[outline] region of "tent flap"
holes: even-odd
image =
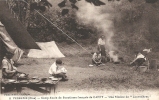
[[[40,49],[37,44],[36,44],[34,40],[28,32],[26,28],[25,28],[19,20],[18,22],[16,17],[15,19],[14,16],[11,12],[5,1],[6,0],[1,0],[0,3],[0,20],[4,25],[6,29],[6,30],[15,43],[19,48],[28,49]]]
[[[36,42],[37,44],[41,49],[42,50],[34,49],[30,49],[28,55],[27,54],[28,57],[37,58],[60,58],[65,57],[58,48],[54,41],[50,41],[52,42]]]

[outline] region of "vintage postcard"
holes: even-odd
[[[0,99],[3,100],[159,100],[159,27],[159,0],[0,0],[0,69],[1,89]]]

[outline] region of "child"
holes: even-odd
[[[98,46],[97,50],[100,51],[101,55],[101,56],[106,58],[106,52],[105,49],[106,51],[105,46],[106,42],[105,41],[105,36],[103,34],[98,40]]]
[[[14,63],[12,59],[10,58],[12,58],[14,54],[13,54],[9,52],[7,52],[5,57],[3,58],[2,63],[2,74],[3,78],[14,78],[16,76],[17,72],[17,68],[13,65]]]
[[[136,54],[135,55],[135,59],[129,64],[132,66],[136,67],[135,70],[137,70],[139,66],[143,65],[143,63],[147,60],[145,56],[144,54],[143,56],[143,54],[139,52],[135,52]]]
[[[49,69],[49,74],[53,76],[58,78],[62,78],[62,81],[67,81],[68,80],[66,74],[67,70],[65,68],[62,63],[62,60],[58,59],[57,58],[56,62],[53,63]]]
[[[98,66],[103,63],[101,61],[102,59],[100,51],[98,51],[94,53],[92,57],[92,64],[96,64],[94,65]]]

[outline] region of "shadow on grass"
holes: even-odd
[[[48,91],[38,87],[27,87],[33,90],[38,91],[38,92],[46,94],[50,92]]]

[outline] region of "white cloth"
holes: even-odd
[[[152,52],[151,51],[151,47],[150,49],[144,49],[142,50],[148,53]]]
[[[50,67],[49,70],[49,74],[51,74],[51,75],[56,73],[57,71],[57,66],[55,61]]]
[[[146,60],[146,58],[143,54],[139,53],[138,54],[136,58],[136,59],[143,58]]]
[[[99,37],[98,44],[99,45],[105,45],[105,40],[104,40],[100,38]]]

